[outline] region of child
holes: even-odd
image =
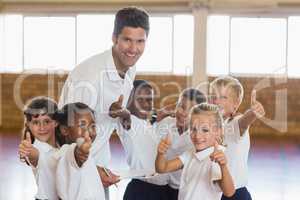
[[[216,79],[211,83],[210,90],[212,94],[211,102],[217,105],[221,110],[225,123],[224,142],[227,146],[225,153],[228,159],[228,166],[234,180],[236,191],[235,195],[231,198],[228,198],[222,195],[222,200],[251,200],[251,196],[246,187],[248,179],[248,169],[247,165],[249,149],[250,149],[249,126],[258,118],[262,117],[265,113],[263,106],[256,99],[256,94],[255,89],[252,93],[251,98],[251,108],[243,114],[238,114],[237,112],[238,108],[242,101],[243,97],[243,88],[240,82],[232,77],[229,76],[225,77],[221,77]]]
[[[121,127],[118,133],[127,157],[127,162],[131,170],[144,170],[150,174],[155,173],[155,159],[157,152],[157,147],[160,140],[159,136],[156,133],[154,128],[148,119],[153,108],[153,88],[147,81],[141,80],[135,80],[133,83],[134,87],[130,96],[127,107],[131,114],[131,129],[127,130]],[[130,183],[127,186],[124,195],[124,200],[162,200],[167,199],[167,175],[158,175],[151,178],[138,178],[132,179]]]
[[[36,97],[28,102],[24,109],[24,124],[23,139],[19,147],[19,154],[21,160],[27,162],[27,164],[31,166],[34,174],[37,185],[37,193],[35,196],[36,199],[49,199],[54,200],[58,199],[55,183],[56,161],[52,156],[58,146],[57,141],[55,136],[56,132],[57,123],[55,120],[55,114],[57,110],[57,106],[56,102],[49,98],[45,97]]]
[[[94,112],[86,105],[82,103],[71,103],[65,105],[59,112],[57,117],[59,124],[60,132],[65,144],[62,146],[58,155],[59,159],[56,176],[57,178],[57,188],[59,197],[63,200],[77,200],[90,199],[101,200],[105,199],[104,194],[103,186],[99,176],[95,162],[89,153],[92,143],[96,136],[96,130]]]
[[[232,179],[227,166],[226,157],[217,142],[222,135],[223,130],[221,117],[216,106],[204,103],[192,107],[190,118],[190,134],[191,140],[194,146],[194,149],[185,152],[181,155],[171,160],[166,160],[165,155],[172,142],[169,137],[162,140],[161,141],[158,148],[158,152],[155,165],[158,172],[162,173],[179,170],[183,168],[181,179],[178,200],[218,200],[221,198],[222,192],[227,196],[232,196],[234,193],[234,187]]]
[[[198,90],[193,88],[187,88],[181,93],[177,102],[175,114],[175,118],[171,117],[167,117],[158,123],[156,128],[159,134],[165,136],[168,134],[171,138],[172,144],[167,153],[167,159],[173,159],[180,155],[184,152],[194,147],[190,139],[188,131],[188,115],[191,109],[194,105],[206,102],[206,98],[204,94]],[[169,173],[168,186],[169,199],[177,200],[178,196],[178,191],[180,183],[181,174],[181,170]]]

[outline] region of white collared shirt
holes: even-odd
[[[88,158],[81,167],[78,166],[75,159],[74,152],[76,144],[74,143],[70,145],[66,144],[62,146],[60,151],[57,157],[59,157],[56,174],[56,185],[58,194],[62,200],[105,200],[104,189],[99,175],[97,169],[95,162],[93,160],[92,156],[89,156]]]
[[[156,133],[155,128],[149,123],[146,120],[140,119],[133,115],[131,115],[131,130],[125,130],[120,126],[118,133],[126,154],[127,158],[127,162],[130,167],[130,169],[135,170],[142,170],[153,171],[155,174],[155,161],[157,153],[157,148],[160,141],[160,137]],[[168,178],[167,174],[161,174],[152,178],[140,179],[146,182],[158,185],[168,185],[167,178]]]
[[[118,73],[115,66],[112,55],[112,48],[100,54],[95,55],[82,62],[70,73],[64,85],[59,102],[59,108],[62,108],[65,104],[77,102],[81,102],[86,104],[95,111],[97,130],[97,136],[91,150],[93,156],[98,166],[105,166],[109,163],[111,155],[108,141],[114,129],[116,129],[118,120],[110,118],[108,114],[110,106],[113,102],[117,101],[120,95],[124,94],[123,105],[125,108],[131,91],[133,87],[133,82],[136,73],[135,66],[130,67],[126,73],[124,79],[121,78]]]
[[[231,121],[226,120],[224,130],[224,142],[226,146],[225,154],[228,160],[228,167],[234,182],[235,188],[239,188],[247,186],[248,181],[248,157],[250,146],[250,141],[249,132],[248,128],[241,137],[240,132],[238,121],[243,115],[235,116]]]
[[[53,159],[52,155],[58,150],[47,143],[39,141],[38,139],[35,139],[33,145],[39,152],[39,156],[37,166],[32,168],[37,185],[37,193],[34,198],[41,199],[58,200],[58,197],[55,182],[56,184],[55,176],[57,164],[57,160]]]
[[[157,124],[157,129],[156,127],[157,132],[161,135],[162,138],[166,136],[169,133],[171,137],[171,146],[168,150],[166,156],[167,159],[170,160],[175,158],[187,151],[194,148],[194,147],[191,141],[190,136],[188,131],[185,132],[180,135],[176,126],[176,119],[171,117],[167,117]],[[178,189],[180,185],[180,182],[182,170],[180,170],[173,172],[169,173],[169,180],[168,182],[169,186],[175,189]]]
[[[220,166],[216,163],[210,160],[210,155],[214,150],[213,146],[204,150],[196,153],[193,149],[182,154],[179,158],[182,162],[184,166],[183,169],[179,191],[178,199],[181,200],[220,200],[221,198],[222,192],[217,182],[216,181],[221,179],[222,177]]]

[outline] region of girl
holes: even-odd
[[[95,162],[89,153],[92,143],[95,139],[96,135],[96,129],[94,113],[88,106],[82,103],[71,103],[66,105],[58,112],[57,119],[59,123],[60,135],[64,144],[56,156],[59,158],[56,175],[57,179],[57,188],[60,198],[64,200],[85,200],[90,199],[97,200],[101,200],[105,199],[103,186],[99,176]]]
[[[233,182],[227,166],[226,158],[217,141],[220,141],[223,130],[221,117],[216,106],[205,103],[196,105],[192,108],[190,116],[190,136],[195,149],[193,149],[185,152],[177,158],[170,160],[165,160],[165,155],[171,144],[169,137],[160,141],[158,148],[158,152],[156,160],[156,170],[160,173],[164,173],[178,170],[183,168],[180,185],[178,200],[196,200],[200,199],[205,200],[218,200],[221,198],[222,192],[227,196],[231,196],[235,193]]]
[[[228,76],[226,77],[220,77],[216,79],[211,83],[210,90],[212,94],[211,103],[216,104],[222,112],[223,118],[225,121],[224,141],[227,146],[225,153],[228,158],[228,166],[233,178],[235,184],[236,192],[234,196],[230,198],[222,196],[222,200],[251,200],[251,196],[246,187],[248,180],[248,166],[247,168],[248,155],[250,147],[249,126],[258,118],[264,116],[265,112],[261,103],[256,100],[256,94],[255,89],[252,93],[251,98],[251,108],[243,114],[238,114],[237,111],[242,101],[244,92],[241,83],[236,79]]]
[[[20,159],[27,162],[32,168],[36,181],[38,189],[37,190],[37,194],[35,196],[36,199],[49,199],[54,200],[58,199],[55,184],[56,161],[52,157],[52,155],[56,150],[58,146],[56,138],[56,131],[57,123],[55,120],[55,114],[57,110],[57,106],[56,102],[49,98],[45,97],[36,97],[28,102],[24,109],[24,124],[23,139],[19,147],[19,151]]]

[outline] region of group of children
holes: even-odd
[[[193,88],[185,89],[179,96],[176,106],[174,118],[168,114],[153,120],[153,104],[154,92],[152,86],[145,80],[136,80],[126,108],[131,112],[131,129],[126,129],[120,125],[117,132],[125,151],[127,158],[127,162],[131,170],[145,170],[153,172],[150,176],[132,179],[126,188],[123,199],[128,200],[166,200],[170,199],[191,200],[195,199],[212,200],[250,200],[251,196],[246,187],[247,183],[247,162],[250,143],[248,128],[253,122],[264,115],[264,108],[256,99],[255,90],[251,96],[251,107],[243,114],[236,113],[243,98],[243,87],[237,79],[228,76],[215,79],[210,85],[208,99],[200,90]],[[86,199],[105,199],[103,188],[95,163],[89,152],[96,135],[97,129],[93,110],[83,103],[71,103],[58,110],[56,103],[52,100],[44,97],[39,97],[30,101],[24,110],[25,119],[24,128],[24,137],[19,146],[19,154],[21,159],[32,167],[38,187],[36,199],[61,199],[65,200]]]

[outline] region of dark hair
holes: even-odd
[[[91,113],[94,117],[94,111],[87,105],[83,103],[77,102],[75,103],[70,103],[63,106],[57,113],[56,118],[60,126],[72,127],[74,124],[75,115],[78,114]],[[64,136],[59,131],[59,136],[60,140],[59,141],[61,142],[60,145],[66,144],[66,141]]]
[[[29,132],[30,134],[31,139],[32,143],[33,143],[35,139],[31,131],[27,125],[26,123],[31,121],[33,117],[37,117],[41,115],[46,115],[50,117],[51,119],[55,120],[56,113],[58,109],[57,107],[57,103],[52,99],[44,96],[40,96],[32,99],[27,102],[25,106],[23,111],[24,117],[24,127],[22,137],[24,140],[26,137],[26,132]],[[55,131],[55,136],[57,140],[57,128]]]
[[[144,80],[134,80],[133,85],[133,89],[136,90],[142,88],[146,88],[153,89],[151,85],[150,85],[148,81]]]
[[[122,9],[118,11],[115,17],[113,34],[114,36],[118,36],[121,32],[123,28],[127,26],[130,27],[138,28],[139,27],[144,29],[146,33],[147,37],[150,29],[149,22],[149,16],[147,12],[144,9],[135,7],[125,7],[127,8],[122,8]]]
[[[194,88],[188,88],[186,89],[181,93],[180,97],[184,97],[191,101],[195,101],[198,104],[206,102],[207,100],[206,96],[199,90]]]

